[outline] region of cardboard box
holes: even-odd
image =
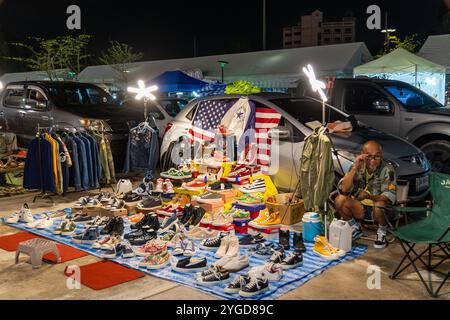
[[[306,211],[304,207],[304,203],[301,199],[299,202],[291,204],[284,204],[272,203],[266,202],[266,206],[269,212],[274,212],[278,211],[280,213],[281,223],[284,225],[293,225],[298,223],[303,219],[303,215]]]
[[[249,226],[248,229],[248,233],[252,235],[255,235],[260,234],[268,241],[275,241],[279,239],[279,232],[280,228],[264,228],[266,229],[261,228],[257,228],[253,226]]]
[[[93,208],[89,208],[83,209],[83,213],[85,213],[91,216],[99,216],[114,217],[121,216],[119,217],[127,216],[128,214],[128,210],[124,208],[116,211],[109,211],[102,207],[95,207]]]
[[[196,201],[192,201],[191,204],[194,206],[199,206],[203,208],[206,212],[214,213],[218,213],[223,211],[224,209],[224,202],[222,201],[212,204],[201,204]]]
[[[212,190],[209,192],[214,193],[221,195],[223,203],[229,203],[234,202],[234,201],[236,197],[236,191],[232,190],[218,191],[212,191]]]

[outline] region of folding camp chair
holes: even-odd
[[[395,279],[411,265],[417,274],[420,280],[428,292],[433,297],[438,297],[440,291],[450,276],[450,271],[442,272],[435,270],[450,258],[450,249],[448,244],[450,240],[450,176],[438,173],[433,173],[430,175],[431,183],[431,193],[433,201],[433,206],[430,214],[423,220],[413,223],[408,224],[397,229],[396,228],[389,230],[396,238],[399,242],[405,254],[398,266],[390,276],[391,279]],[[432,271],[441,274],[444,278],[435,291],[434,291],[431,276]],[[422,264],[429,273],[428,281],[425,280],[418,267],[418,261]],[[431,210],[429,208],[410,208],[409,212],[422,210],[423,212]],[[419,252],[416,248],[419,244],[427,246],[423,251]],[[432,264],[432,258],[440,259],[436,264]],[[440,256],[435,255],[439,252]]]

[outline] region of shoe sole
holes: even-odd
[[[122,258],[127,259],[133,258],[137,255],[133,254],[124,254],[123,253]]]
[[[179,268],[175,266],[172,265],[171,267],[173,271],[175,271],[181,273],[190,274],[200,272],[208,269],[208,267],[207,266],[199,268],[187,269]]]
[[[161,208],[161,205],[155,207],[151,207],[149,208],[143,207],[138,205],[137,208],[143,210],[156,210]]]
[[[205,189],[205,187],[188,187],[184,186],[181,188],[183,188],[188,191],[200,191]]]
[[[387,248],[388,244],[382,245],[382,246],[374,244],[375,245],[373,245],[375,249],[383,249]]]
[[[208,247],[201,245],[200,244],[200,248],[203,250],[208,251],[216,251],[220,248],[218,247]]]
[[[218,199],[214,199],[210,200],[206,199],[196,199],[197,202],[203,204],[215,204],[223,202],[222,198]]]
[[[226,288],[225,287],[224,292],[230,294],[235,294],[239,293],[242,289],[241,288],[237,289],[232,289]]]
[[[177,177],[166,175],[161,173],[160,176],[163,178],[173,180],[181,180],[190,179],[192,178],[192,174],[191,176],[181,176],[183,177],[175,176]]]
[[[257,224],[253,222],[250,222],[248,225],[252,227],[254,227],[258,229],[265,229],[276,228],[280,228],[281,226],[281,224],[267,225],[266,226]]]
[[[328,261],[332,261],[340,259],[340,257],[336,255],[337,256],[327,256],[323,255],[320,253],[314,250],[313,249],[313,254],[314,254]]]
[[[72,236],[73,235],[75,231],[71,231],[73,232],[61,232],[61,234],[59,235],[64,236]]]
[[[241,188],[238,190],[241,191],[241,192],[246,194],[259,193],[265,193],[266,191],[265,187],[263,190],[262,188],[250,190],[244,190]]]
[[[149,270],[158,270],[166,267],[169,263],[169,261],[168,261],[163,264],[154,266],[150,265],[145,265],[145,268]]]
[[[213,286],[227,283],[231,281],[231,280],[229,277],[228,279],[217,281],[210,282],[206,282],[201,279],[197,279],[197,283],[200,285],[207,286]]]
[[[231,225],[233,222],[223,223],[212,222],[211,225],[214,226],[219,227],[223,227]]]
[[[269,290],[269,287],[267,287],[257,292],[244,292],[241,290],[239,291],[239,295],[243,297],[253,297],[262,293]]]

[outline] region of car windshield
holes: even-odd
[[[72,85],[68,86],[58,85],[53,86],[49,86],[48,90],[53,97],[56,101],[59,106],[69,106],[73,107],[75,106],[79,107],[86,106],[100,106],[111,105],[116,104],[111,96],[107,92],[100,88],[93,86],[78,86]]]
[[[322,122],[322,104],[319,102],[314,100],[303,98],[286,98],[282,99],[271,100],[271,102],[278,106],[304,125],[310,122],[317,121]],[[344,121],[351,121],[346,115],[326,106],[326,123],[332,123],[338,121],[346,122]]]
[[[413,86],[406,83],[392,83],[388,82],[382,84],[385,90],[386,90],[390,93],[401,103],[409,110],[413,111],[416,110],[426,110],[438,108],[443,108],[444,106],[421,90]]]
[[[184,108],[188,102],[184,100],[168,100],[160,99],[162,100],[158,100],[158,102],[171,117],[175,117],[180,111],[184,109]]]

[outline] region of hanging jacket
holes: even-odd
[[[157,166],[159,159],[159,145],[157,132],[147,124],[148,125],[142,124],[130,130],[130,131],[124,168],[124,173],[128,173],[131,171],[153,171]]]
[[[323,212],[324,205],[328,198],[331,191],[332,191],[335,180],[334,165],[333,163],[331,142],[326,133],[327,128],[321,127],[315,129],[312,134],[305,139],[300,167],[300,192],[298,195],[303,198],[306,211]]]
[[[226,112],[221,121],[219,125],[222,125],[229,130],[233,132],[236,137],[237,144],[240,142],[240,138],[249,126],[249,120],[255,120],[255,108],[253,104],[249,100],[245,98],[241,98]]]
[[[52,144],[44,138],[39,137],[34,139],[30,142],[25,163],[23,185],[24,188],[29,189],[37,189],[56,193],[55,177],[53,163],[53,155]]]

